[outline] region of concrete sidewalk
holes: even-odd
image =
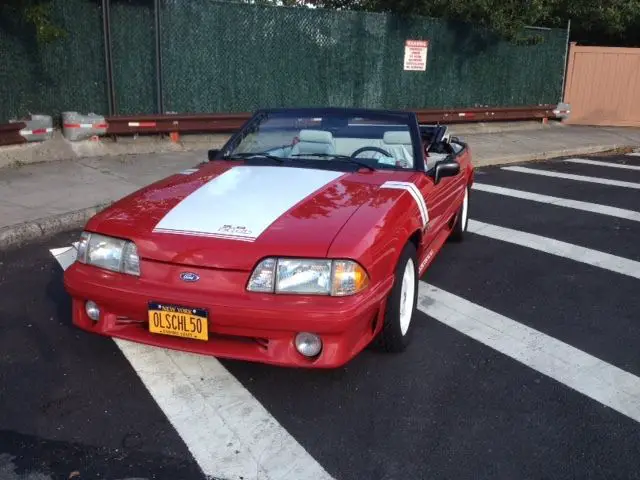
[[[206,150],[199,149],[191,151],[81,158],[54,161],[0,169],[0,249],[6,249],[40,237],[52,235],[66,229],[79,228],[96,212],[110,203],[148,184],[206,160]],[[570,155],[594,153],[628,146],[636,148],[640,146],[640,129],[602,128],[558,125],[549,128],[524,131],[510,131],[499,133],[472,133],[459,136],[470,145],[475,166],[521,162]]]

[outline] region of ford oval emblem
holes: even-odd
[[[184,272],[180,274],[180,277],[183,281],[188,282],[197,282],[200,278],[198,274],[191,272]]]

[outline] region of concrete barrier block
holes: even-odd
[[[67,140],[74,141],[85,140],[95,136],[105,136],[107,129],[107,124],[104,116],[98,115],[94,113],[89,113],[85,115],[75,112],[62,112],[63,135]]]
[[[8,122],[12,123],[23,122],[27,125],[24,129],[20,130],[20,135],[27,139],[28,142],[40,142],[48,140],[53,137],[53,121],[50,115],[35,114],[26,119],[13,119]]]

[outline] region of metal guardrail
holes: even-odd
[[[247,113],[237,114],[172,114],[128,116],[115,116],[107,117],[106,121],[108,125],[106,135],[119,135],[173,133],[231,133],[239,129],[253,114]]]
[[[517,121],[536,120],[553,119],[559,116],[556,112],[558,105],[552,105],[529,106],[517,107],[501,107],[497,108],[485,107],[480,107],[460,109],[442,109],[416,110],[419,122],[424,123],[444,123],[442,124],[481,122],[502,121]]]
[[[18,122],[14,123],[0,124],[0,146],[12,145],[17,144],[27,143],[27,139],[20,133],[22,129],[26,128],[26,123],[22,122]]]
[[[251,117],[252,113],[221,114],[214,113],[210,114],[178,114],[115,116],[106,117],[106,132],[104,123],[99,123],[100,131],[94,135],[124,136],[129,135],[152,134],[218,133],[229,134],[236,131]],[[459,109],[426,109],[414,110],[420,123],[431,123],[452,124],[484,122],[541,120],[565,118],[571,112],[568,104],[545,105],[510,107],[479,107]],[[21,132],[25,133],[26,124],[17,122],[0,125],[0,145],[25,144],[27,140]],[[66,127],[85,127],[83,123]]]
[[[187,133],[232,133],[239,129],[245,121],[251,117],[251,113],[240,113],[236,114],[176,114],[125,116],[114,116],[105,118],[108,124],[107,135],[117,135]],[[560,116],[557,104],[549,105],[493,108],[489,107],[480,107],[461,109],[433,109],[415,110],[420,123],[442,123],[447,124],[498,121],[519,121],[553,119]]]

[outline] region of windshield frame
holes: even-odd
[[[265,115],[276,115],[280,114],[313,118],[335,115],[340,115],[357,117],[361,116],[371,120],[378,120],[407,125],[412,141],[413,166],[409,168],[397,169],[385,169],[385,171],[425,171],[425,165],[422,148],[422,143],[418,120],[416,114],[412,112],[397,110],[389,110],[354,108],[325,107],[327,108],[277,108],[257,110],[227,141],[214,159],[221,160],[230,155],[248,133],[263,120]],[[294,166],[287,163],[282,166]]]

